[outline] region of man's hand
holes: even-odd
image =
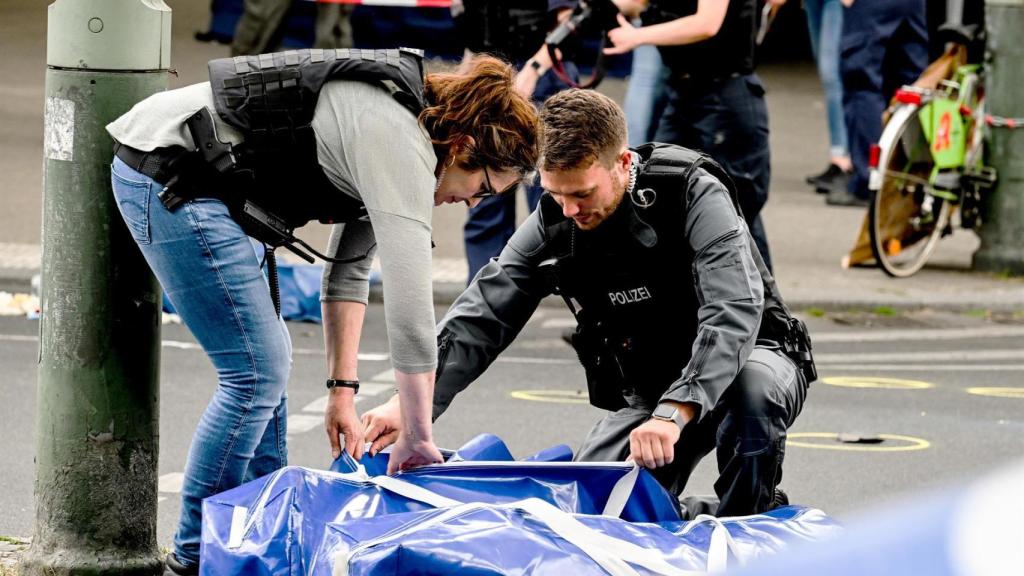
[[[631,51],[642,43],[640,38],[641,34],[640,29],[634,26],[628,21],[624,15],[620,13],[617,16],[619,27],[608,32],[608,37],[614,46],[603,49],[606,55],[612,55],[623,54]]]
[[[634,461],[645,468],[652,469],[659,468],[671,463],[674,458],[674,447],[680,438],[681,430],[675,423],[665,420],[651,419],[630,432],[630,455],[626,461]]]
[[[379,451],[394,443],[398,439],[401,429],[401,414],[399,397],[396,393],[388,402],[364,413],[362,420],[364,431],[365,441],[373,443],[369,450],[371,456],[375,456]]]
[[[347,388],[331,388],[325,412],[325,428],[329,441],[333,458],[337,459],[341,453],[341,446],[340,437],[344,436],[344,448],[354,459],[359,460],[363,454],[364,440],[363,427],[360,422],[354,407],[354,390]]]

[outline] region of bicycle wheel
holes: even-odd
[[[880,183],[874,193],[869,209],[869,226],[872,250],[878,264],[886,274],[895,277],[908,277],[920,270],[929,258],[948,223],[950,215],[950,203],[930,193],[929,178],[934,165],[928,143],[917,115],[917,106],[899,109],[890,120],[881,141],[883,145],[879,161]]]

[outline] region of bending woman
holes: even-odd
[[[338,51],[324,50],[225,59],[226,73],[211,62],[211,81],[148,97],[106,128],[119,145],[111,168],[114,196],[124,220],[163,289],[216,368],[219,384],[197,427],[186,464],[180,522],[167,566],[177,574],[198,573],[202,499],[286,466],[286,387],[291,365],[291,341],[284,323],[275,309],[257,256],[240,222],[239,197],[272,189],[264,198],[288,212],[310,198],[332,197],[359,207],[359,215],[333,227],[328,254],[349,262],[325,268],[322,295],[330,393],[324,422],[335,458],[343,447],[358,459],[363,448],[363,428],[356,414],[357,353],[367,298],[370,261],[375,251],[380,255],[391,357],[402,401],[405,435],[394,445],[392,470],[441,461],[433,441],[430,418],[436,358],[431,272],[431,216],[433,206],[448,203],[476,204],[481,198],[515,188],[536,161],[536,112],[513,88],[514,70],[494,58],[479,58],[465,73],[423,75],[418,55],[402,51]],[[223,141],[251,158],[244,179],[196,160],[204,148],[215,148]],[[204,108],[211,110],[216,131],[207,143],[189,125]],[[280,129],[283,109],[296,145],[283,147],[266,125]],[[176,193],[185,201],[169,210],[163,201]],[[297,54],[305,73],[291,81]],[[306,218],[339,221],[333,214],[312,214]],[[307,194],[319,182],[324,192]]]

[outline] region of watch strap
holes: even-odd
[[[353,389],[355,393],[358,393],[360,384],[358,380],[327,379],[326,384],[326,388],[330,390],[338,387],[349,388]]]

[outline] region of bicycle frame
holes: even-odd
[[[895,94],[896,105],[879,141],[877,151],[873,153],[868,186],[871,191],[877,192],[881,186],[884,175],[882,167],[888,166],[903,125],[916,115],[926,139],[934,166],[927,182],[922,182],[925,192],[956,204],[960,202],[960,177],[966,168],[973,168],[980,163],[981,136],[980,131],[983,113],[978,109],[981,105],[979,96],[980,66],[971,64],[957,68],[955,81],[942,81],[943,90],[922,89],[906,85]]]

